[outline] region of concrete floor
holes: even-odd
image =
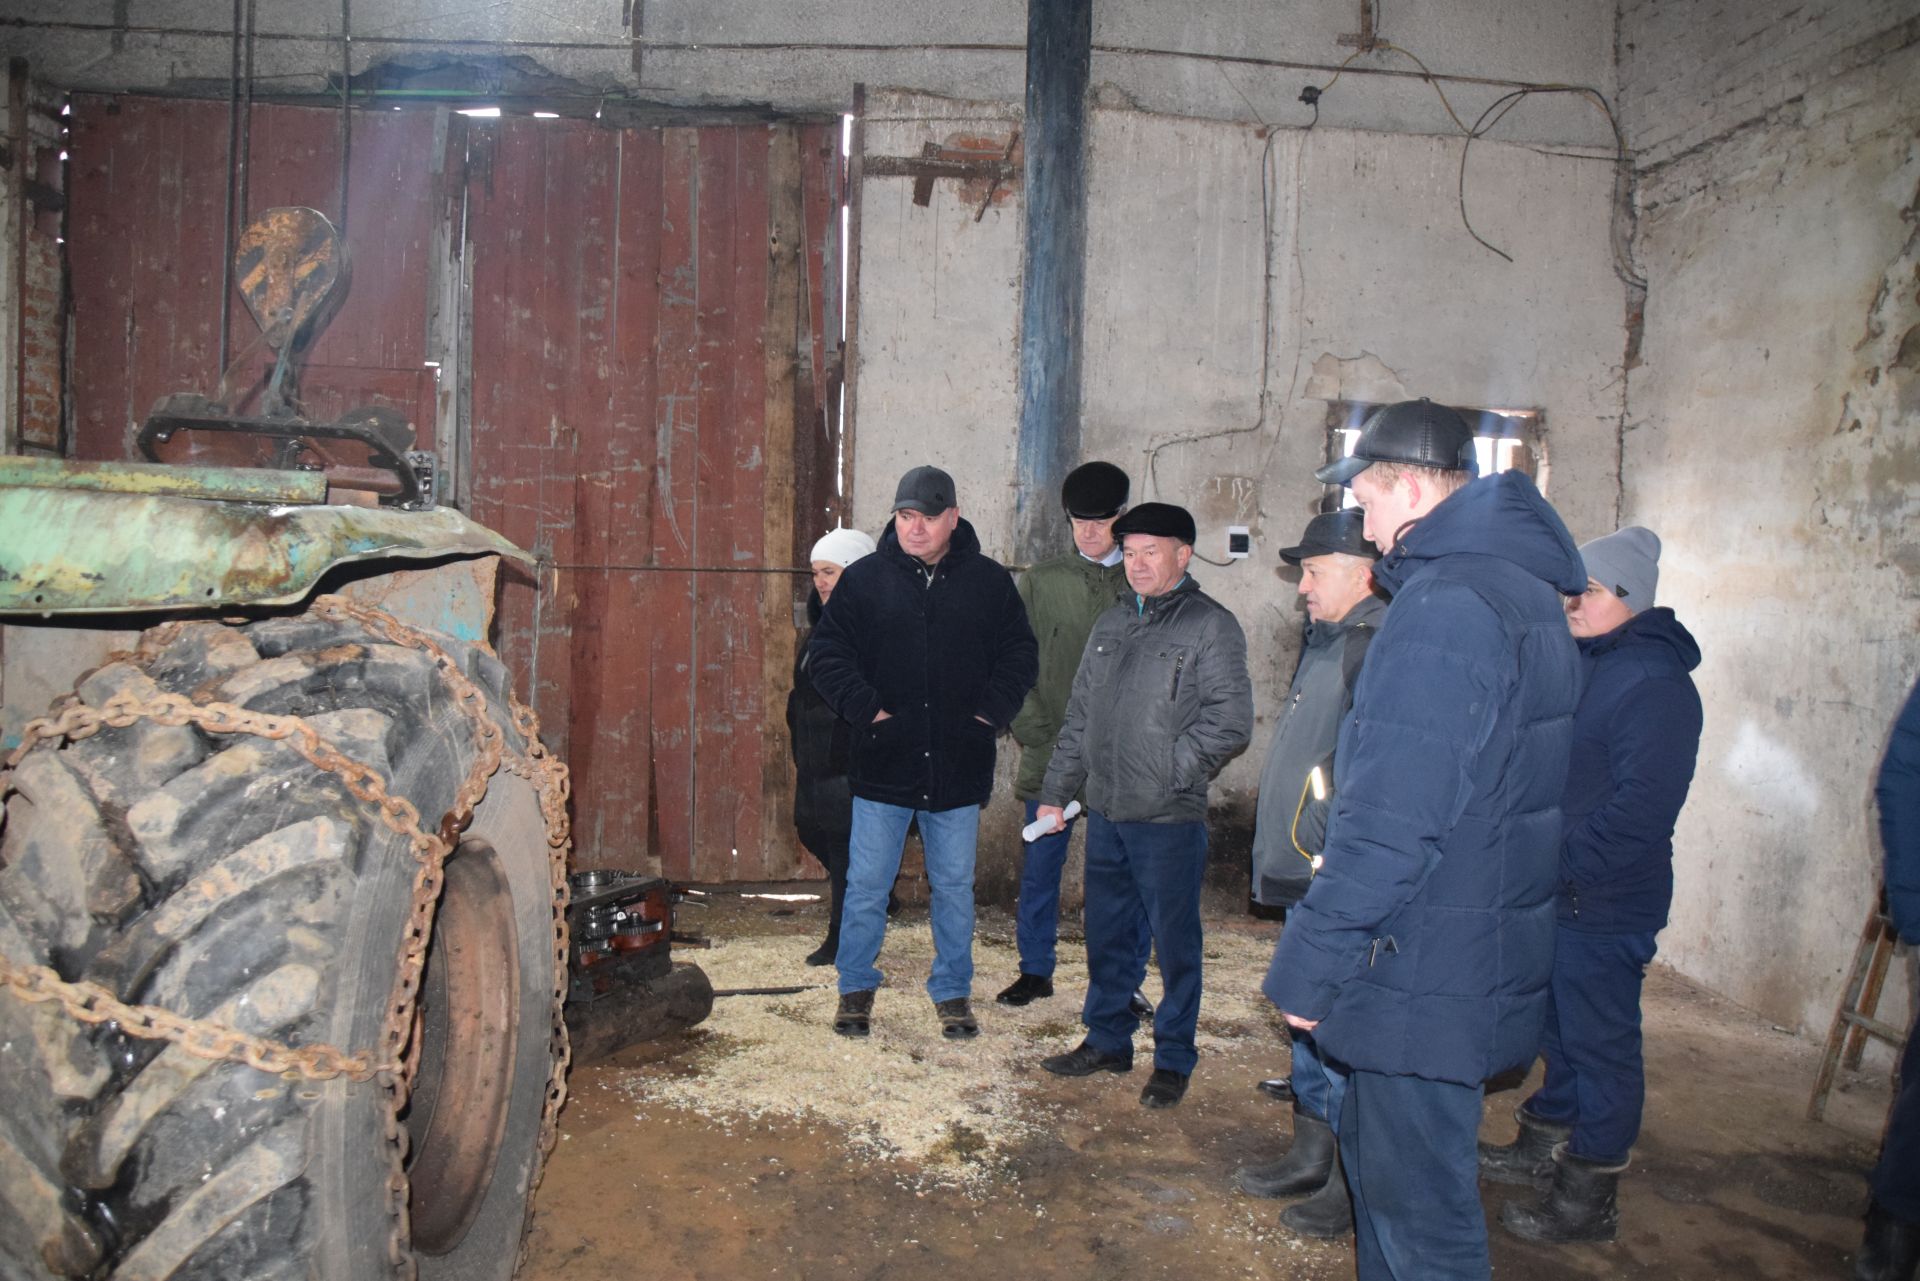
[[[1183,1106],[1148,1114],[1135,1101],[1145,1074],[1062,1082],[1036,1069],[1037,1057],[1073,1045],[1084,969],[1063,945],[1059,995],[1021,1011],[1000,1010],[989,998],[1016,970],[1006,915],[982,910],[975,956],[983,1035],[976,1043],[941,1043],[918,982],[929,952],[924,913],[903,912],[881,961],[895,976],[879,997],[873,1041],[853,1044],[831,1034],[832,972],[799,965],[823,926],[821,906],[725,897],[699,922],[717,947],[697,954],[719,987],[829,984],[791,997],[722,997],[704,1027],[575,1071],[559,1143],[536,1201],[525,1281],[621,1281],[644,1272],[695,1278],[912,1278],[931,1276],[1156,1278],[1351,1277],[1351,1245],[1302,1242],[1275,1224],[1277,1205],[1237,1195],[1227,1179],[1235,1165],[1265,1157],[1285,1141],[1289,1112],[1250,1088],[1285,1065],[1277,1024],[1253,992],[1276,928],[1224,910],[1210,913],[1201,1065]],[[1803,1119],[1818,1050],[1656,967],[1646,997],[1649,1095],[1645,1132],[1621,1191],[1622,1237],[1610,1246],[1539,1249],[1492,1230],[1494,1274],[1512,1278],[1800,1278],[1846,1276],[1887,1093],[1884,1070],[1844,1079],[1823,1125]],[[1489,1095],[1484,1135],[1505,1140],[1519,1092]],[[1486,1187],[1489,1215],[1518,1191]]]

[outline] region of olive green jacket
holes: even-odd
[[[1127,589],[1123,565],[1101,566],[1072,551],[1032,566],[1021,576],[1017,588],[1026,606],[1029,623],[1039,643],[1039,678],[1011,725],[1011,730],[1022,751],[1014,792],[1020,800],[1036,800],[1064,719],[1072,684],[1094,622]]]

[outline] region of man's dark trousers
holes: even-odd
[[[1157,947],[1164,992],[1155,1013],[1155,1066],[1190,1075],[1197,1060],[1195,1038],[1201,993],[1202,945],[1199,904],[1206,863],[1207,836],[1204,822],[1110,822],[1096,812],[1089,812],[1086,858],[1085,924],[1090,982],[1082,1014],[1089,1044],[1107,1054],[1130,1054],[1139,1019],[1127,1008],[1146,971],[1139,944],[1144,924]]]
[[[1887,1212],[1910,1223],[1920,1223],[1920,1015],[1910,1029],[1901,1061],[1899,1090],[1883,1142],[1882,1154],[1871,1176],[1872,1196]]]
[[[1062,830],[1043,835],[1025,845],[1016,915],[1016,941],[1021,973],[1050,979],[1055,971],[1061,879],[1076,819],[1068,820]],[[1152,939],[1143,917],[1138,947],[1140,967],[1143,973],[1151,955]],[[1025,826],[1034,823],[1039,803],[1031,800],[1025,803]]]
[[[1483,1087],[1345,1069],[1346,1087],[1336,1131],[1354,1209],[1357,1281],[1485,1281],[1490,1273],[1485,1217],[1479,1193],[1477,1136],[1482,1109]]]
[[[1544,1086],[1524,1103],[1525,1110],[1543,1121],[1574,1126],[1567,1153],[1593,1162],[1611,1165],[1626,1163],[1640,1128],[1645,1097],[1640,1000],[1645,968],[1655,953],[1655,932],[1601,933],[1577,930],[1562,924],[1556,931],[1548,1015],[1543,1027],[1541,1050],[1547,1064]]]

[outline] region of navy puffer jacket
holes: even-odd
[[[1287,921],[1263,990],[1282,1011],[1320,1021],[1314,1039],[1330,1059],[1358,1069],[1473,1085],[1533,1058],[1544,1013],[1553,952],[1563,791],[1580,682],[1578,656],[1564,617],[1563,596],[1585,589],[1585,567],[1563,523],[1526,477],[1507,472],[1468,484],[1407,530],[1373,574],[1393,600],[1362,670],[1336,749],[1336,797],[1320,872]]]
[[[1037,646],[1012,577],[1005,568],[983,554],[970,522],[960,519],[948,551],[931,572],[901,548],[890,522],[873,554],[851,563],[840,578],[810,639],[808,657],[815,690],[853,729],[850,783],[854,797],[933,812],[986,803],[993,783],[996,735],[1008,727],[1037,678]],[[891,716],[875,725],[873,716],[882,709]]]
[[[1673,891],[1672,834],[1693,777],[1702,724],[1702,705],[1689,673],[1701,661],[1698,646],[1670,609],[1654,608],[1636,615],[1610,633],[1578,641],[1587,679],[1578,711],[1563,810],[1562,890],[1558,915],[1562,925],[1589,932],[1656,932],[1666,925]]]

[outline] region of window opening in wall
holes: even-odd
[[[1522,471],[1544,491],[1546,487],[1543,428],[1544,412],[1532,409],[1454,407],[1474,430],[1476,455],[1482,477],[1510,470]],[[1351,455],[1367,418],[1383,405],[1374,402],[1340,401],[1329,403],[1327,457],[1329,463]],[[1338,508],[1357,505],[1350,488],[1338,487]],[[1325,509],[1335,509],[1334,487],[1330,487]]]

